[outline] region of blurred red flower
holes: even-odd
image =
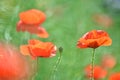
[[[87,32],[87,33],[83,35],[83,37],[78,40],[77,47],[80,48],[96,48],[100,46],[107,46],[111,45],[112,41],[108,34],[106,34],[108,33],[102,30],[93,30],[89,32]]]
[[[113,68],[115,66],[116,62],[116,60],[112,55],[108,54],[106,55],[104,55],[102,59],[102,67],[107,68]]]
[[[110,16],[102,14],[97,14],[93,16],[94,20],[97,24],[101,25],[107,28],[111,26],[113,22],[111,18],[110,17]]]
[[[95,80],[101,79],[106,77],[107,73],[106,69],[105,71],[101,66],[95,66],[93,67],[94,71],[93,74],[94,72],[93,77]],[[91,76],[91,71],[92,67],[93,66],[89,65],[85,67],[85,74],[87,78],[90,78]]]
[[[7,44],[0,43],[0,80],[27,80],[27,79],[31,74],[32,73],[30,69],[30,66],[24,57],[21,55],[20,54],[15,48],[15,47],[12,46]]]
[[[109,80],[120,80],[120,72],[116,73],[115,73],[111,75],[110,74]]]
[[[20,18],[21,21],[26,24],[34,25],[37,24],[35,25],[43,23],[44,22],[46,18],[45,14],[41,11],[36,9],[32,9],[24,12],[22,12],[19,14]]]
[[[53,43],[49,42],[43,42],[38,40],[32,39],[33,40],[29,40],[28,45],[22,45],[20,46],[20,50],[23,55],[30,55],[34,58],[39,57],[52,57],[56,55],[56,51],[57,49],[55,45]]]
[[[44,13],[41,11],[34,9],[32,9],[24,12],[22,12],[18,15],[20,16],[20,21],[18,21],[17,26],[17,31],[19,32],[20,31],[25,32],[26,31],[32,34],[37,34],[39,37],[46,38],[49,36],[47,32],[43,27],[42,27],[38,25],[42,25],[40,24],[44,22],[46,17]]]

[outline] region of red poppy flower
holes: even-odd
[[[120,80],[120,72],[116,73],[115,73],[111,75],[110,74],[109,80]]]
[[[100,46],[107,46],[111,45],[112,41],[108,34],[104,31],[100,30],[93,30],[89,32],[88,32],[81,38],[79,40],[77,44],[77,47],[80,48],[96,48]]]
[[[102,67],[107,68],[113,68],[114,67],[116,63],[116,59],[111,55],[107,54],[108,55],[104,55],[102,59]]]
[[[94,21],[100,25],[107,27],[110,27],[111,26],[113,22],[111,18],[107,15],[99,14],[97,14],[92,17],[94,17]]]
[[[25,32],[26,31],[32,34],[36,34],[40,37],[43,38],[47,38],[49,35],[46,30],[42,27],[37,25],[34,25],[26,24],[21,21],[20,20],[17,24],[17,31],[19,32],[20,31]]]
[[[24,12],[22,12],[19,14],[20,18],[20,19],[23,23],[32,25],[39,24],[43,23],[44,22],[46,17],[44,13],[41,11],[36,9],[32,9]]]
[[[93,79],[94,77],[95,80],[105,78],[107,74],[107,71],[102,68],[103,67],[98,66],[94,66],[93,70],[94,69]],[[87,78],[90,78],[91,76],[91,70],[92,66],[90,65],[89,65],[85,67],[85,74]]]
[[[19,32],[20,31],[25,32],[26,31],[32,34],[36,34],[40,37],[43,38],[47,38],[49,36],[47,32],[44,28],[39,26],[40,25],[42,25],[40,24],[44,22],[46,17],[45,18],[45,14],[41,11],[34,9],[29,10],[24,12],[22,12],[18,15],[20,16],[20,20],[17,24],[17,31]]]
[[[30,73],[29,70],[30,68],[28,63],[24,57],[20,55],[18,51],[12,46],[7,44],[8,45],[0,43],[0,80],[21,80],[25,79],[26,80],[27,76],[28,78],[30,74],[28,73]]]
[[[32,39],[34,40],[29,40],[28,45],[22,45],[20,48],[22,54],[26,55],[30,55],[34,58],[39,57],[51,57],[57,55],[55,54],[56,52],[56,47],[53,43],[49,42],[43,42],[38,40]]]

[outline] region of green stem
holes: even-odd
[[[59,56],[57,61],[54,67],[53,74],[53,80],[55,80],[55,73],[57,70],[57,68],[61,61],[61,54],[60,52],[60,56]]]
[[[38,74],[38,57],[35,63],[35,66],[33,67],[34,69],[34,77],[33,75],[32,80],[35,80],[35,78]]]
[[[36,66],[36,73],[37,71],[36,75],[38,72],[38,59],[37,57]]]
[[[95,49],[93,49],[92,56],[91,64],[92,64],[91,72],[91,76],[90,80],[94,80],[94,65],[95,53]]]
[[[53,65],[53,70],[52,70],[50,75],[52,76],[51,79],[54,80],[55,80],[55,73],[57,70],[57,68],[61,61],[62,54],[62,50],[63,50],[61,46],[59,49],[59,51],[60,55],[57,60],[54,66]],[[50,79],[49,78],[49,80],[50,80]]]

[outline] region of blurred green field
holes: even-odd
[[[63,48],[62,59],[57,71],[55,75],[56,76],[56,80],[85,80],[84,77],[84,68],[87,64],[91,63],[92,49],[79,49],[75,46],[79,38],[85,33],[91,30],[95,29],[99,29],[107,31],[112,39],[113,42],[111,46],[107,47],[99,47],[96,51],[96,55],[95,64],[99,64],[101,59],[102,54],[107,54],[109,53],[116,57],[117,61],[117,65],[111,70],[111,74],[113,72],[119,72],[120,70],[120,60],[119,56],[120,52],[120,24],[120,13],[116,14],[116,12],[115,11],[111,9],[111,10],[104,8],[103,5],[104,0],[0,0],[0,40],[3,41],[14,44],[15,45],[19,48],[20,45],[23,44],[27,43],[27,40],[34,38],[44,41],[50,41],[57,45],[57,47],[61,47]],[[46,29],[50,35],[50,37],[46,39],[39,38],[33,34],[32,37],[29,33],[25,32],[16,32],[16,24],[19,19],[19,15],[18,17],[19,12],[27,10],[34,8],[44,11],[47,17],[46,21],[42,24]],[[50,58],[39,58],[38,74],[34,76],[35,80],[46,80],[58,57],[59,57],[59,53],[58,51],[56,57]],[[109,28],[103,28],[105,27],[99,25],[94,22],[92,16],[96,13],[103,13],[107,14],[111,16],[113,20],[113,25]],[[103,80],[108,80],[108,78],[107,78]]]

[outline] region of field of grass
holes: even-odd
[[[120,29],[120,13],[113,10],[114,9],[109,9],[104,7],[104,1],[106,0],[1,0],[0,3],[0,40],[3,41],[16,45],[19,49],[20,44],[26,44],[29,39],[31,39],[35,38],[44,41],[50,41],[54,43],[57,47],[61,47],[63,48],[62,59],[60,64],[57,69],[57,72],[55,73],[56,79],[54,80],[85,80],[84,75],[84,70],[85,66],[91,63],[92,49],[78,49],[76,46],[78,39],[85,33],[91,30],[97,29],[104,30],[109,34],[112,39],[112,45],[108,47],[100,47],[96,49],[96,53],[95,64],[99,65],[101,58],[103,54],[111,54],[116,57],[117,61],[117,63],[115,67],[111,70],[111,74],[113,72],[119,72],[120,68],[119,53],[120,55]],[[45,27],[49,34],[49,38],[44,39],[40,38],[39,38],[35,35],[31,35],[27,32],[17,32],[16,29],[16,24],[19,20],[19,18],[18,14],[22,11],[28,10],[29,9],[33,9],[33,8],[41,10],[45,13],[47,17],[45,22],[41,25]],[[51,58],[39,58],[38,74],[34,76],[35,80],[46,80],[58,57],[59,57],[59,53],[58,51],[56,56]],[[95,23],[92,16],[97,13],[104,14],[106,14],[112,17],[113,23],[111,27],[107,28],[104,27]],[[108,80],[108,76],[107,78],[102,80]]]

